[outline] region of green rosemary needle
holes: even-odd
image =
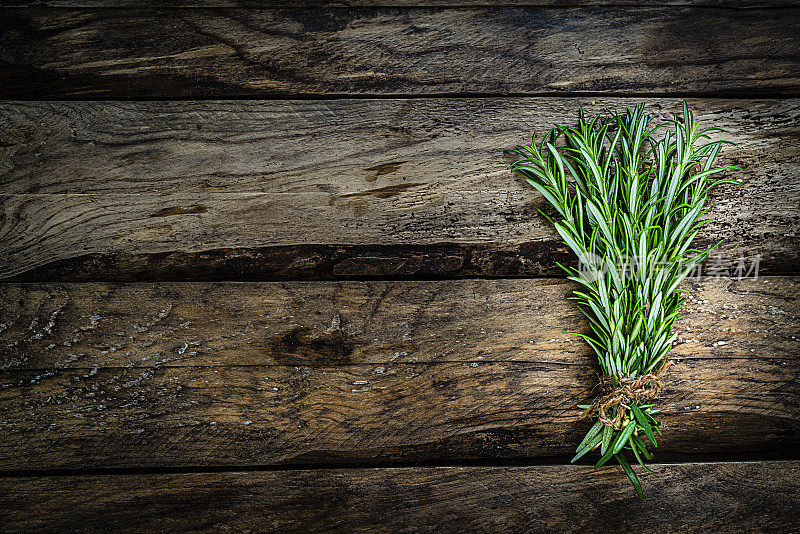
[[[719,128],[700,129],[685,101],[681,114],[660,122],[646,112],[643,103],[622,113],[611,111],[588,119],[581,108],[576,126],[554,126],[538,144],[535,133],[529,145],[520,145],[509,151],[521,157],[509,167],[521,173],[555,210],[554,218],[542,212],[578,259],[578,267],[560,266],[578,286],[572,297],[589,319],[590,333],[580,335],[597,354],[602,372],[602,394],[591,405],[580,405],[585,415],[598,418],[578,447],[573,462],[599,447],[598,468],[613,458],[620,464],[642,499],[641,484],[628,459],[628,453],[647,470],[644,459],[651,459],[645,440],[655,447],[661,431],[652,400],[661,389],[660,376],[670,364],[668,354],[677,335],[672,330],[682,304],[678,286],[689,274],[698,269],[710,251],[690,247],[704,222],[708,191],[721,183],[739,183],[727,178],[715,179],[717,174],[736,167],[714,167],[714,162],[726,141],[711,141],[709,133]]]

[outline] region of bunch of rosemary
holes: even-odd
[[[603,375],[600,385],[606,390],[592,405],[579,405],[585,416],[595,414],[598,418],[578,447],[573,462],[599,446],[601,455],[595,469],[614,458],[622,467],[642,499],[642,487],[625,453],[629,451],[647,471],[643,458],[652,459],[644,439],[656,447],[660,426],[653,403],[648,403],[660,390],[659,374],[668,367],[668,353],[676,336],[672,328],[682,304],[677,285],[705,259],[710,251],[690,248],[706,213],[707,194],[711,188],[730,179],[711,180],[713,175],[735,167],[713,167],[724,141],[710,141],[709,133],[717,128],[699,129],[691,110],[684,101],[682,118],[676,115],[660,124],[644,111],[644,103],[621,114],[611,111],[588,120],[581,108],[576,127],[555,126],[538,145],[535,134],[530,145],[520,145],[510,151],[522,157],[510,166],[524,175],[554,209],[558,217],[547,217],[579,261],[578,268],[560,266],[579,287],[573,297],[589,320],[590,334],[580,334],[597,354]]]

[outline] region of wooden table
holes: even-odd
[[[362,0],[342,9],[330,2],[206,0],[6,0],[0,14],[0,531],[505,532],[544,531],[728,532],[800,530],[800,43],[800,8],[794,0],[583,1],[566,8],[557,0],[535,2]],[[543,199],[508,170],[503,150],[585,110],[619,109],[646,99],[648,110],[666,118],[688,97],[702,125],[728,129],[713,135],[739,144],[724,151],[723,163],[741,166],[742,186],[719,188],[700,245],[722,240],[721,258],[761,255],[759,279],[703,277],[686,281],[687,305],[664,394],[664,436],[657,450],[656,474],[643,474],[645,501],[639,502],[620,468],[568,463],[587,426],[574,405],[591,399],[597,370],[586,344],[563,332],[587,330],[555,263],[572,261],[539,210]]]

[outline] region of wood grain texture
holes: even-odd
[[[0,88],[0,98],[28,99],[169,98],[314,95],[561,94],[580,92],[773,96],[799,94],[800,43],[795,37],[800,28],[798,8],[755,10],[708,9],[687,7],[651,8],[616,7],[561,9],[519,8],[429,9],[210,10],[69,10],[38,8],[5,9],[0,20],[0,66],[5,83]]]
[[[301,367],[277,366],[243,366],[16,371],[3,373],[0,401],[4,438],[0,446],[0,469],[16,471],[93,468],[158,468],[305,465],[368,464],[378,462],[435,462],[543,458],[569,459],[591,423],[580,419],[575,404],[590,402],[597,375],[590,365],[507,363],[402,364]],[[777,359],[752,358],[696,360],[673,365],[662,400],[664,436],[659,438],[658,454],[700,455],[796,454],[800,444],[800,394],[798,357]]]
[[[494,98],[499,95],[591,93],[774,97],[798,96],[800,9],[791,1],[673,0],[672,8],[632,6],[551,9],[559,0],[542,0],[541,7],[494,7],[398,9],[406,0],[355,1],[366,9],[273,10],[269,0],[144,0],[42,0],[39,8],[0,8],[0,99],[65,99],[62,102],[0,102],[0,280],[147,280],[410,278],[556,274],[553,264],[569,257],[536,212],[541,200],[505,171],[501,149],[585,106],[631,104],[627,99]],[[524,279],[411,282],[128,284],[0,284],[0,531],[539,531],[632,530],[798,531],[799,461],[657,465],[658,475],[645,478],[649,500],[639,504],[619,470],[563,466],[354,469],[353,465],[564,462],[587,428],[573,404],[591,399],[597,372],[583,343],[561,332],[585,330],[586,324],[564,298],[572,288],[565,281]],[[800,278],[780,277],[756,280],[689,280],[687,309],[662,405],[665,434],[658,449],[666,458],[797,457],[800,450]],[[705,100],[693,103],[709,126],[725,126],[741,147],[724,162],[742,165],[743,187],[720,190],[702,245],[724,237],[723,262],[760,252],[762,274],[799,272],[798,100]],[[473,95],[485,98],[272,101],[68,102],[74,99],[369,96]],[[650,104],[661,115],[677,108],[675,101],[660,99]],[[126,474],[62,476],[72,469]],[[340,469],[284,470],[293,466],[348,466]],[[283,6],[320,8],[300,0]]]
[[[518,6],[525,7],[538,7],[617,6],[695,6],[737,8],[790,7],[799,5],[798,0],[604,0],[432,0],[234,0],[45,0],[1,0],[0,7],[51,7],[74,8],[181,8],[202,7],[255,8],[259,9],[272,8],[329,8],[352,7],[404,7],[419,8],[505,7]]]
[[[564,332],[586,331],[585,319],[568,297],[574,285],[562,280],[463,280],[420,282],[207,283],[71,284],[0,284],[1,370],[89,369],[96,367],[174,367],[248,365],[328,366],[362,364],[461,362],[526,362],[585,366],[594,360],[583,341]],[[753,359],[796,358],[800,342],[800,279],[793,277],[763,277],[757,280],[691,278],[681,286],[687,291],[683,318],[675,325],[680,337],[673,353],[679,359]]]
[[[118,476],[20,478],[3,481],[5,488],[0,497],[5,519],[4,529],[12,533],[51,530],[140,532],[145,531],[368,532],[616,532],[623,528],[634,532],[667,534],[703,531],[726,533],[761,532],[797,532],[796,508],[800,505],[800,462],[698,463],[679,465],[657,465],[658,475],[644,475],[646,500],[637,501],[626,478],[618,469],[571,466],[415,468]]]
[[[597,372],[584,346],[558,331],[581,324],[562,302],[569,285],[525,280],[388,284],[167,284],[117,288],[100,284],[46,288],[3,286],[6,351],[19,355],[7,364],[0,388],[0,420],[5,436],[0,445],[0,469],[15,470],[96,467],[157,467],[279,465],[549,457],[568,457],[587,428],[574,405],[591,399]],[[662,400],[666,432],[657,449],[663,453],[746,453],[795,449],[800,445],[800,373],[797,280],[764,279],[744,282],[704,281],[691,291],[689,316],[681,322],[681,340]]]
[[[124,193],[158,193],[165,197],[178,193],[328,193],[353,197],[387,198],[406,189],[455,192],[489,190],[531,191],[520,179],[512,179],[506,168],[512,157],[503,155],[503,150],[530,140],[531,133],[544,134],[555,124],[575,124],[581,107],[589,114],[601,114],[607,107],[622,111],[643,101],[635,98],[456,98],[250,101],[112,102],[0,102],[0,160],[0,192],[5,194]],[[713,139],[736,143],[723,149],[719,162],[743,167],[737,175],[748,186],[761,190],[794,181],[800,169],[800,99],[769,100],[691,99],[687,100],[702,128],[723,128],[729,131],[715,133]],[[646,98],[646,110],[662,123],[681,111],[680,99]],[[788,195],[792,190],[778,190],[775,195]]]
[[[0,252],[0,277],[21,280],[238,280],[561,275],[554,261],[572,261],[549,224],[537,212],[542,200],[522,179],[505,170],[509,160],[501,151],[558,122],[572,121],[580,106],[596,111],[633,105],[636,99],[574,99],[516,98],[506,99],[336,100],[318,101],[77,103],[19,102],[0,104],[0,152],[6,164],[0,169]],[[723,153],[722,163],[740,165],[743,186],[720,189],[713,198],[712,223],[703,230],[701,246],[725,239],[719,253],[726,261],[761,253],[763,273],[794,273],[800,270],[800,246],[796,229],[800,223],[800,139],[795,127],[800,117],[800,101],[711,100],[690,100],[703,125],[730,129],[723,137],[738,144]],[[648,110],[665,118],[678,109],[677,100],[650,100]]]

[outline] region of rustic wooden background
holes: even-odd
[[[376,531],[397,532],[645,531],[800,532],[800,32],[800,4],[793,0],[533,1],[359,0],[344,8],[329,2],[245,0],[1,0],[0,34],[0,531]],[[665,429],[653,475],[643,474],[646,500],[639,503],[620,469],[567,464],[586,428],[573,404],[590,399],[597,371],[586,345],[562,332],[586,329],[554,264],[570,258],[538,211],[542,199],[508,170],[502,150],[578,112],[647,102],[649,111],[665,116],[677,109],[685,97],[706,126],[722,126],[739,147],[725,151],[724,162],[741,166],[742,186],[718,190],[702,243],[723,239],[724,258],[762,254],[759,280],[699,279],[684,283],[688,300],[663,404]]]

